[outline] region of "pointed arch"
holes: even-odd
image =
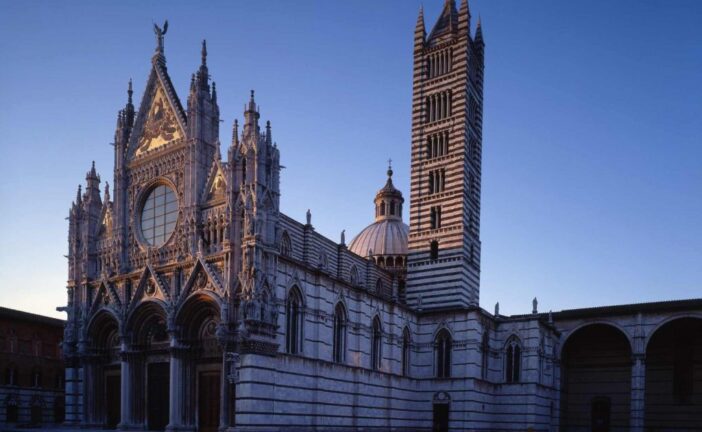
[[[352,286],[356,286],[360,285],[360,274],[358,269],[356,265],[352,265],[350,269],[349,276],[349,281]]]
[[[92,349],[100,351],[106,351],[119,347],[120,327],[120,321],[113,311],[106,308],[102,308],[91,318],[87,325],[87,336]]]
[[[286,351],[291,354],[299,354],[303,352],[304,303],[304,298],[298,286],[294,285],[289,291],[286,301]]]
[[[280,252],[282,256],[288,257],[292,257],[292,242],[290,237],[287,231],[283,231],[283,233],[281,237]]]
[[[516,335],[512,335],[508,339],[505,345],[505,381],[508,383],[515,383],[520,382],[521,374],[521,359],[522,347],[520,339]]]
[[[131,311],[126,320],[125,333],[130,337],[130,342],[147,348],[152,346],[156,343],[164,343],[168,342],[167,329],[167,315],[165,303],[159,300],[153,299],[149,299],[140,303]]]
[[[182,304],[177,311],[175,317],[175,323],[181,334],[182,339],[193,344],[199,345],[204,341],[208,339],[214,339],[216,328],[221,320],[221,310],[220,303],[212,293],[203,291],[199,291],[190,295]]]
[[[402,345],[402,376],[410,376],[411,346],[412,341],[411,338],[411,333],[408,326],[405,326],[403,330]]]
[[[335,307],[333,317],[333,361],[339,363],[345,363],[346,345],[347,312],[345,306],[342,301],[338,301]]]
[[[378,315],[376,314],[372,321],[371,332],[371,369],[376,370],[380,370],[382,365],[382,327],[380,319]]]
[[[453,339],[449,331],[445,326],[437,332],[434,340],[435,360],[435,374],[437,378],[447,378],[451,376],[452,356],[452,347]]]

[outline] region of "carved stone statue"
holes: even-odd
[[[307,225],[311,225],[311,212],[309,208],[306,213],[306,221]]]
[[[163,28],[159,27],[158,25],[154,23],[154,32],[157,38],[157,43],[156,52],[163,53],[164,49],[164,35],[166,34],[168,27],[168,21],[166,20],[163,25]]]
[[[345,230],[342,230],[341,233],[341,239],[340,243],[341,245],[345,245]]]
[[[494,315],[495,317],[499,316],[499,303],[498,301],[495,305],[494,311]]]
[[[532,309],[532,313],[534,314],[538,313],[538,301],[536,297],[533,298],[532,304],[533,308]]]

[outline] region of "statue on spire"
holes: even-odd
[[[164,35],[166,34],[168,27],[168,22],[166,19],[161,29],[158,25],[154,23],[154,32],[157,38],[157,46],[156,51],[162,54],[164,51]]]

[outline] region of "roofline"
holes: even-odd
[[[8,318],[30,322],[37,322],[54,326],[63,328],[65,324],[65,320],[50,317],[19,310],[2,307],[0,307],[0,318]]]
[[[619,305],[590,307],[586,308],[570,309],[554,312],[550,312],[554,320],[561,320],[599,316],[598,317],[606,316],[641,313],[654,312],[665,312],[685,310],[702,310],[702,298],[696,298],[694,299],[687,299],[627,304]],[[500,317],[504,319],[544,318],[548,318],[549,312],[544,313],[504,316]]]

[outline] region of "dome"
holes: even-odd
[[[349,244],[349,250],[361,256],[367,257],[370,249],[373,256],[380,255],[407,255],[407,250],[409,229],[408,225],[397,219],[385,219],[376,222],[368,226],[357,235]]]
[[[402,220],[402,207],[404,200],[400,191],[395,188],[392,182],[392,168],[388,167],[386,184],[377,193],[374,200],[375,206],[375,222],[368,226],[357,235],[349,244],[349,250],[363,257],[370,255],[374,257],[387,256],[403,256],[407,254],[409,228]]]

